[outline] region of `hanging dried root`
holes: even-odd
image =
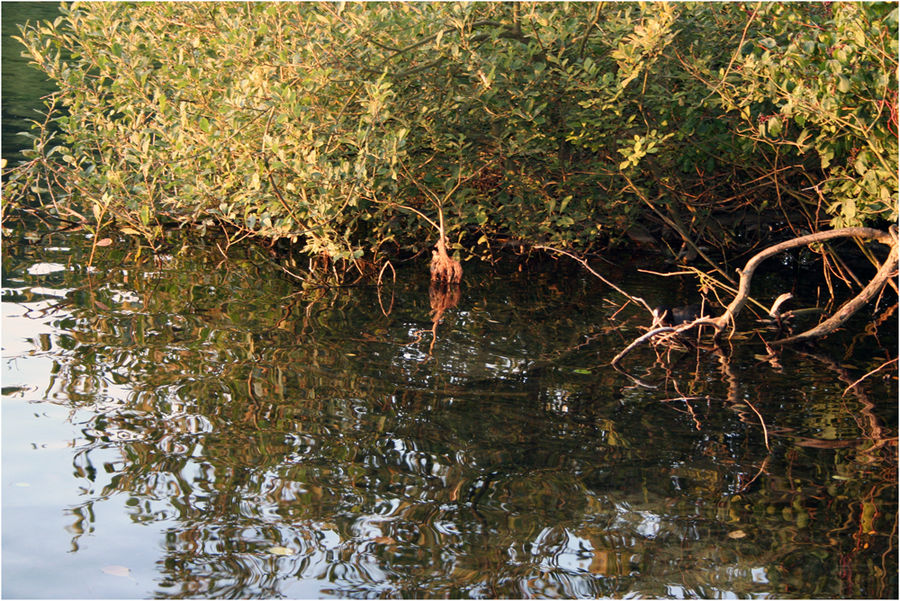
[[[462,268],[460,263],[447,254],[446,245],[446,238],[441,236],[436,245],[436,249],[432,253],[432,259],[430,267],[432,282],[444,284],[457,284],[461,281],[462,275]]]

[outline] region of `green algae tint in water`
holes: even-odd
[[[3,246],[3,596],[13,597],[123,598],[238,597],[651,597],[896,598],[896,380],[872,377],[845,395],[846,386],[885,361],[877,346],[846,357],[829,355],[848,340],[762,362],[756,344],[735,348],[730,359],[710,352],[672,352],[667,370],[648,349],[627,358],[630,377],[606,367],[612,355],[640,332],[645,316],[615,310],[616,296],[576,269],[490,276],[470,267],[456,306],[446,307],[433,341],[429,295],[423,267],[399,271],[397,285],[305,292],[252,247],[223,259],[218,250],[172,241],[171,256],[135,260],[135,247],[123,239],[102,250],[95,268],[85,269],[86,243],[81,234],[51,235],[36,246],[14,231]],[[650,300],[668,295],[624,260],[608,276]],[[765,417],[770,451],[755,410]]]

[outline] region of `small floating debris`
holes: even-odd
[[[110,565],[102,568],[102,572],[109,575],[126,578],[131,578],[131,571],[129,567],[118,565]]]

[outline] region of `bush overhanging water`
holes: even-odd
[[[154,243],[171,224],[221,228],[234,241],[248,236],[294,242],[304,251],[344,268],[364,256],[378,260],[389,248],[421,250],[446,235],[448,251],[488,258],[502,243],[539,243],[586,251],[622,240],[627,232],[648,228],[656,235],[727,247],[742,241],[741,224],[768,208],[793,229],[872,224],[897,219],[897,6],[890,3],[759,4],[502,3],[115,3],[64,4],[61,18],[22,29],[28,56],[60,86],[48,101],[49,115],[37,128],[30,160],[7,173],[5,209],[37,199],[61,218],[87,222],[98,229],[112,225]]]

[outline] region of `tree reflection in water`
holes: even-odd
[[[640,384],[604,366],[639,324],[605,310],[592,281],[538,272],[496,281],[474,273],[456,302],[442,310],[439,340],[425,277],[399,272],[390,312],[382,310],[375,288],[335,289],[302,295],[249,252],[226,260],[196,248],[161,267],[110,254],[99,271],[78,269],[76,260],[39,284],[66,293],[49,297],[42,317],[52,319],[57,333],[44,345],[56,364],[44,398],[69,408],[83,435],[73,443],[72,468],[84,502],[69,509],[72,549],[77,552],[82,537],[104,527],[97,505],[122,497],[132,521],[148,525],[146,545],[161,545],[155,597],[268,597],[287,596],[394,597],[811,596],[891,596],[896,593],[896,514],[895,411],[871,399],[896,393],[895,381],[875,381],[842,398],[848,375],[823,366],[823,359],[787,351],[777,366],[758,362],[747,349],[728,356],[690,351],[666,373],[644,356]],[[42,294],[27,272],[35,250],[5,251],[4,270],[22,281],[4,300]],[[762,427],[750,405],[764,417],[771,450],[764,445]]]

